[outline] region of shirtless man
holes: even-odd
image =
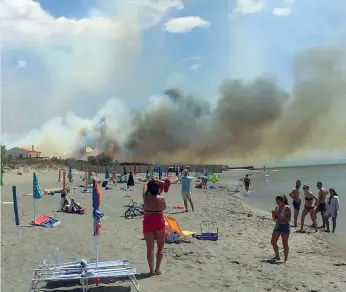
[[[294,227],[295,227],[299,226],[297,224],[301,203],[300,192],[299,192],[301,185],[301,181],[297,179],[295,188],[289,194],[293,201],[294,215]]]
[[[250,191],[249,190],[249,186],[251,185],[251,181],[248,174],[247,176],[246,174],[246,176],[243,181],[243,183],[245,187],[246,192]]]
[[[318,212],[321,212],[322,219],[323,225],[318,228],[325,228],[326,224],[325,223],[326,202],[326,199],[328,192],[325,188],[322,187],[322,182],[317,182],[317,187],[319,190],[318,199],[318,203],[319,203],[316,210],[316,218]]]

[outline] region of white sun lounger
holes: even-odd
[[[48,259],[47,259],[43,261],[43,265],[39,266],[38,270],[42,270],[47,269],[52,270],[56,269],[60,270],[65,269],[81,270],[86,269],[81,266],[81,261],[79,262],[73,262],[65,263],[57,265],[55,263]],[[97,269],[115,268],[118,267],[125,267],[129,265],[129,262],[126,260],[117,260],[113,261],[99,261],[97,265]],[[96,269],[96,262],[87,262],[86,270],[92,269]]]
[[[89,288],[89,279],[102,278],[117,278],[128,277],[131,281],[136,290],[139,291],[139,283],[135,277],[136,269],[129,267],[119,267],[121,268],[110,269],[92,270],[84,271],[80,273],[71,273],[71,271],[65,271],[64,273],[61,271],[58,273],[46,270],[46,272],[37,272],[32,280],[30,291],[35,292],[37,288],[38,283],[42,282],[63,281],[80,280],[81,284],[82,284],[83,292],[87,292]]]

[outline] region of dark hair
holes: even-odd
[[[278,201],[280,201],[284,202],[285,205],[288,205],[288,201],[285,195],[280,195],[276,197],[277,202]]]
[[[317,185],[321,185],[322,187],[322,182],[318,181],[317,184]]]
[[[159,186],[156,181],[152,180],[147,183],[147,194],[152,195],[157,195],[159,192]]]
[[[338,195],[335,190],[336,189],[330,188],[329,191],[329,193],[333,192],[335,196],[339,196]]]

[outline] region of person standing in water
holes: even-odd
[[[315,232],[317,232],[318,231],[317,226],[315,209],[318,204],[318,199],[311,191],[310,193],[309,187],[308,185],[304,185],[303,188],[305,198],[305,202],[304,207],[301,218],[301,227],[300,231],[302,232],[303,230],[305,218],[307,214],[310,214],[311,219],[313,223],[313,227],[315,228]]]
[[[293,201],[292,202],[294,210],[294,227],[297,227],[298,225],[297,223],[301,205],[300,190],[299,192],[301,185],[301,181],[297,179],[295,188],[289,194]]]
[[[325,228],[325,221],[326,203],[326,199],[328,192],[325,188],[322,187],[322,182],[317,182],[317,187],[319,190],[318,199],[318,203],[319,203],[316,210],[316,221],[317,219],[317,213],[321,212],[322,222],[322,226],[318,227],[321,228]]]
[[[276,224],[272,234],[271,243],[273,247],[274,251],[274,256],[273,260],[280,260],[279,252],[279,248],[277,242],[281,235],[283,245],[284,255],[284,262],[286,263],[288,258],[289,248],[288,241],[290,233],[290,227],[291,213],[290,208],[288,204],[287,198],[284,196],[276,196],[276,206],[275,210],[272,210],[272,217]]]
[[[251,185],[251,178],[250,180],[249,175],[246,175],[246,176],[243,181],[243,183],[245,187],[246,192],[250,191],[249,190],[249,186]]]
[[[330,218],[332,218],[333,227],[332,232],[335,233],[336,225],[336,221],[338,213],[339,207],[339,199],[335,189],[329,189],[329,193],[330,193],[329,197],[327,198],[326,211],[325,219],[326,227],[326,232],[330,232],[329,221]]]
[[[191,183],[193,179],[193,177],[189,176],[188,170],[186,169],[184,169],[182,173],[181,182],[182,187],[181,191],[181,195],[184,202],[185,210],[187,213],[188,211],[188,200],[190,204],[192,211],[194,211],[194,207],[191,196]]]

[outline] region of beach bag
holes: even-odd
[[[180,235],[176,233],[177,232],[171,230],[167,238],[167,242],[170,243],[176,243],[180,241]]]

